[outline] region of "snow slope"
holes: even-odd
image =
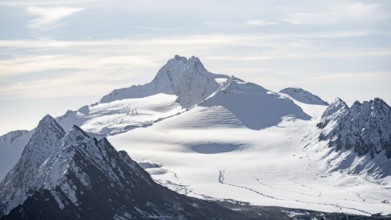
[[[101,103],[93,104],[89,106],[85,106],[76,111],[69,111],[64,115],[57,118],[58,122],[66,129],[70,129],[74,125],[80,126],[84,131],[102,135],[102,136],[111,135],[127,131],[135,128],[148,126],[159,120],[179,114],[185,110],[176,101],[177,96],[160,93],[143,98],[137,98],[117,100],[107,103]]]
[[[151,82],[144,85],[114,90],[113,92],[105,96],[101,99],[101,103],[111,102],[115,100],[119,100],[133,98],[141,98],[160,93],[168,94],[177,96],[177,101],[182,107],[189,108],[202,101],[218,89],[219,85],[215,79],[221,77],[225,77],[225,76],[213,74],[207,71],[203,65],[197,57],[192,57],[188,59],[177,55],[172,59],[171,59],[160,69],[155,77]]]
[[[67,134],[51,116],[47,115],[40,122],[17,164],[0,184],[0,219],[123,219],[242,219],[244,216],[216,204],[182,196],[155,183],[145,171],[124,152],[117,152],[105,138],[99,140],[88,135],[75,125]]]
[[[342,100],[337,98],[326,110],[323,114],[321,120],[317,125],[320,129],[319,140],[326,142],[328,146],[336,151],[326,157],[332,166],[329,168],[335,170],[345,170],[350,173],[364,175],[368,175],[381,178],[386,177],[391,175],[391,108],[382,99],[375,99],[365,103],[355,102],[350,109]]]
[[[5,201],[7,201],[6,207],[0,207],[0,213],[8,213],[13,208],[22,203],[27,197],[29,191],[34,190],[48,178],[48,171],[40,166],[45,167],[46,161],[53,154],[57,153],[61,144],[60,140],[65,134],[64,130],[59,126],[51,116],[47,115],[40,122],[29,140],[27,145],[25,146],[21,157],[16,164],[5,177],[1,183],[0,195],[0,199],[2,206]],[[62,174],[61,170],[55,170],[55,176],[58,176]]]
[[[34,131],[19,130],[17,131],[13,131],[3,135],[0,138],[0,180],[6,175],[9,170],[14,166],[21,155],[25,145],[26,145],[33,132]]]
[[[196,103],[208,96],[217,89],[219,85],[215,79],[223,79],[229,77],[209,73],[203,66],[197,57],[188,58],[176,56],[167,62],[158,72],[153,81],[144,85],[115,90],[106,96],[104,96],[100,102],[84,106],[75,111],[69,110],[63,115],[56,119],[61,126],[66,130],[71,129],[73,125],[77,125],[87,132],[96,136],[105,136],[124,132],[139,127],[149,126],[154,123],[169,117],[172,117],[186,111],[185,106],[190,108],[192,103]],[[3,135],[0,139],[16,141],[0,141],[0,148],[2,152],[0,155],[0,180],[4,177],[7,172],[15,165],[21,154],[24,147],[34,131],[33,130],[28,133],[23,133],[16,139],[12,133]],[[189,93],[190,89],[198,92]]]
[[[321,105],[329,105],[328,103],[324,101],[319,97],[301,88],[293,88],[289,87],[291,88],[286,88],[281,90],[279,93],[282,93],[288,95],[293,99],[306,104]]]
[[[292,117],[284,117],[278,124],[258,130],[254,129],[248,129],[232,112],[221,106],[199,106],[178,116],[162,121],[147,128],[142,128],[109,137],[110,141],[120,150],[125,150],[137,160],[146,163],[160,165],[147,168],[154,179],[172,189],[185,194],[202,198],[231,199],[251,202],[251,204],[280,206],[311,209],[325,211],[344,212],[369,215],[375,213],[391,214],[391,207],[388,202],[391,195],[391,178],[373,180],[363,176],[352,175],[348,173],[328,172],[326,165],[318,156],[325,155],[325,151],[330,150],[325,142],[316,142],[318,151],[323,152],[313,152],[308,149],[309,145],[319,137],[313,134],[318,131],[315,125],[319,122],[321,114],[327,106],[301,104],[302,109],[312,116],[312,120],[305,120]]]
[[[248,128],[257,130],[272,126],[277,124],[281,121],[283,117],[292,117],[300,119],[308,120],[310,117],[303,112],[301,108],[290,99],[286,99],[277,94],[267,90],[260,86],[252,83],[246,82],[234,77],[229,78],[215,94],[200,104],[200,106],[208,107],[215,106],[221,106],[230,112]]]
[[[380,175],[376,167],[388,167],[391,160],[380,156],[373,158],[362,157],[352,150],[347,148],[339,151],[329,145],[330,138],[334,138],[334,130],[349,109],[343,101],[339,99],[328,107],[319,97],[301,89],[296,89],[279,93],[275,93],[255,84],[243,81],[235,77],[213,74],[207,71],[198,59],[176,56],[161,68],[153,81],[144,85],[115,90],[106,96],[98,103],[82,107],[76,111],[69,111],[64,115],[57,118],[57,122],[67,130],[77,124],[91,136],[99,137],[106,136],[117,149],[126,151],[144,167],[156,181],[178,192],[202,198],[243,200],[258,205],[270,205],[302,208],[326,211],[345,212],[370,215],[376,213],[390,214],[391,180],[390,175]],[[363,164],[365,169],[358,172],[353,171]],[[19,156],[8,160],[15,164]],[[357,129],[362,128],[366,123],[358,123]],[[374,117],[375,122],[381,118]],[[23,149],[18,146],[14,149]]]

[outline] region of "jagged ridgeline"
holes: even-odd
[[[76,125],[67,134],[52,116],[47,115],[40,122],[17,164],[8,174],[1,183],[0,194],[1,207],[0,214],[0,219],[240,219],[241,215],[214,203],[190,198],[176,193],[155,183],[147,173],[123,151],[117,152],[105,138],[98,140],[88,135]]]
[[[227,210],[213,203],[207,203],[176,194],[154,183],[149,175],[123,152],[118,152],[109,144],[108,140],[118,149],[127,151],[160,184],[179,193],[200,198],[230,201],[228,207],[244,210],[234,204],[246,204],[236,200],[258,205],[271,205],[337,212],[344,212],[369,215],[379,213],[390,214],[391,159],[390,154],[391,109],[381,98],[365,102],[355,102],[350,108],[341,98],[329,104],[318,96],[301,88],[289,87],[278,92],[274,92],[254,83],[231,76],[209,72],[198,58],[175,56],[166,63],[148,83],[117,89],[103,97],[99,102],[69,111],[54,120],[49,116],[45,117],[35,129],[28,131],[14,131],[0,137],[0,177],[3,181],[0,190],[2,212],[14,217],[22,213],[30,217],[34,210],[56,210],[49,217],[62,212],[71,218],[82,214],[80,209],[95,217],[92,207],[109,207],[95,212],[103,216],[139,217],[174,218],[185,216],[189,219],[200,217],[199,212],[220,218]],[[289,212],[281,217],[309,215]],[[196,217],[189,216],[194,210]],[[220,214],[212,211],[221,210]]]
[[[324,128],[319,138],[322,140],[330,139],[329,145],[336,148],[336,150],[347,149],[353,149],[360,157],[368,154],[373,158],[378,154],[385,154],[387,158],[391,158],[391,108],[382,100],[377,98],[368,102],[361,103],[357,101],[349,108],[342,100],[337,98],[324,112],[320,121],[317,127]]]

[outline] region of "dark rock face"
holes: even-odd
[[[65,135],[53,118],[48,116],[42,122],[23,154],[16,167],[7,175],[6,180],[1,183],[0,195],[2,199],[0,219],[238,219],[241,215],[214,203],[190,198],[176,193],[156,184],[146,172],[124,152],[117,152],[105,138],[99,140],[90,137],[75,125],[72,130]],[[32,153],[27,149],[33,149],[39,152],[46,152],[46,158],[40,157],[28,157]],[[28,175],[24,172],[35,172]],[[46,145],[42,143],[51,143]],[[60,146],[51,146],[55,144]]]
[[[377,154],[384,152],[387,158],[391,158],[391,108],[383,100],[376,98],[376,99],[366,102],[361,103],[357,101],[349,109],[342,100],[338,99],[328,107],[323,115],[318,127],[323,129],[320,138],[322,140],[330,140],[329,145],[330,147],[334,147],[338,150],[345,149],[352,149],[360,156],[369,154],[373,158]]]

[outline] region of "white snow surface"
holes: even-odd
[[[323,113],[320,121],[317,125],[321,130],[319,137],[322,140],[327,141],[329,146],[336,149],[347,150],[345,153],[340,152],[326,156],[332,165],[330,169],[337,170],[343,169],[356,174],[370,173],[374,177],[382,177],[391,175],[390,146],[391,148],[391,108],[385,102],[380,99],[375,99],[364,103],[355,102],[350,109],[341,99],[337,98]],[[338,162],[341,160],[335,160],[334,157],[343,158],[343,162]],[[357,158],[357,154],[362,156]]]
[[[200,104],[200,106],[210,107],[215,106],[220,106],[227,110],[246,127],[257,130],[276,125],[281,121],[283,117],[292,117],[300,119],[309,120],[311,117],[304,113],[303,110],[290,99],[285,98],[258,85],[240,80],[234,77],[230,77],[220,88],[215,94]]]
[[[66,130],[70,129],[74,125],[80,126],[84,131],[102,135],[111,135],[127,131],[139,127],[149,126],[159,120],[179,114],[185,110],[176,101],[177,96],[160,93],[146,97],[129,99],[117,100],[107,103],[101,103],[93,104],[89,106],[85,106],[76,111],[69,111],[64,115],[57,119],[60,125]]]
[[[317,96],[301,88],[298,88],[291,87],[283,89],[278,93],[282,93],[288,95],[292,98],[298,101],[306,104],[321,105],[328,105],[328,103]]]
[[[257,130],[248,128],[231,112],[226,108],[219,106],[206,107],[199,106],[178,116],[157,123],[147,128],[141,128],[124,133],[109,137],[109,141],[118,149],[127,151],[136,160],[159,164],[160,166],[146,168],[156,181],[178,192],[197,197],[213,199],[231,199],[249,202],[258,205],[269,205],[309,209],[334,212],[343,212],[367,215],[376,213],[391,214],[391,206],[389,202],[391,196],[391,178],[375,179],[368,175],[352,175],[345,170],[331,172],[330,160],[323,158],[328,155],[333,157],[333,163],[343,163],[344,157],[335,156],[344,152],[337,153],[327,146],[327,142],[318,142],[319,129],[315,126],[326,106],[316,105],[309,105],[296,102],[313,119],[305,120],[289,117],[285,117],[276,125]]]
[[[85,171],[76,161],[75,156],[77,154],[82,155],[84,161],[78,163],[85,164],[89,163],[93,164],[112,180],[113,186],[118,187],[119,179],[124,177],[121,168],[117,168],[115,160],[112,156],[114,149],[112,149],[106,139],[102,139],[98,140],[89,136],[75,125],[67,134],[51,116],[47,115],[40,122],[28,144],[24,150],[20,159],[15,166],[5,177],[1,183],[0,194],[0,200],[3,206],[0,214],[6,214],[18,205],[24,202],[31,193],[41,189],[48,189],[57,202],[60,209],[63,209],[68,200],[77,206],[80,205],[77,196],[78,188],[73,180],[71,182],[68,176],[71,172],[79,180],[84,187],[90,188],[91,178]],[[128,163],[131,167],[133,166],[129,161]],[[138,172],[135,168],[134,172]]]
[[[328,146],[327,141],[318,141],[322,130],[316,126],[327,106],[317,103],[308,104],[288,94],[274,93],[256,84],[245,82],[237,78],[209,73],[196,57],[188,58],[176,56],[161,68],[153,81],[144,85],[115,90],[97,103],[82,107],[76,111],[70,111],[56,120],[68,131],[75,124],[90,134],[98,136],[106,136],[117,150],[124,150],[147,170],[156,181],[180,193],[207,199],[231,199],[249,202],[258,205],[268,205],[369,215],[374,213],[391,214],[391,177],[378,178],[371,168],[390,164],[389,159],[377,157],[374,161],[364,157],[359,157],[351,151],[336,151]],[[3,145],[0,138],[1,160],[7,149],[11,149],[4,167],[0,166],[0,180],[20,156],[23,148],[34,131],[30,131],[12,143]],[[345,164],[364,164],[362,172],[352,172]],[[337,107],[337,115],[344,111]],[[56,171],[49,178],[56,179]],[[52,170],[65,170],[61,167]]]
[[[53,185],[50,183],[57,182],[57,178],[53,178],[48,169],[51,164],[50,161],[50,155],[54,155],[59,151],[61,144],[60,140],[65,134],[64,130],[59,126],[51,116],[46,115],[39,123],[32,136],[23,151],[21,158],[5,177],[1,182],[0,197],[1,202],[7,201],[6,213],[23,202],[29,194],[30,190],[34,190],[45,181],[49,185]],[[62,176],[63,172],[60,170],[56,169],[53,176],[57,177]]]
[[[217,78],[227,78],[227,76],[222,75],[218,75],[208,72],[198,58],[196,57],[187,58],[176,55],[174,58],[169,60],[158,72],[154,79],[149,83],[137,86],[115,90],[101,99],[101,103],[111,102],[115,100],[119,100],[131,98],[141,98],[153,95],[158,93],[162,93],[176,95],[178,103],[185,108],[189,108],[196,104],[198,104],[218,89],[219,85]]]
[[[27,131],[21,130],[23,131],[17,130],[19,131],[13,131],[6,134],[0,137],[0,181],[7,173],[16,163],[22,153],[22,152],[24,148],[31,136],[33,132],[34,131]]]

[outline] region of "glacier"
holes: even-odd
[[[115,90],[96,103],[82,107],[77,110],[70,110],[55,119],[66,131],[76,125],[85,131],[87,135],[98,139],[106,137],[117,150],[125,151],[148,171],[154,180],[167,187],[180,193],[204,199],[237,200],[257,205],[278,206],[309,209],[331,212],[341,212],[366,215],[377,214],[391,214],[390,198],[391,178],[390,173],[391,161],[386,154],[388,147],[381,147],[378,143],[386,143],[391,140],[390,131],[390,106],[378,99],[363,103],[356,103],[350,108],[340,98],[329,104],[314,94],[299,88],[289,88],[274,92],[253,83],[242,80],[234,76],[212,73],[207,70],[198,58],[175,56],[163,66],[150,83]],[[33,130],[24,133],[13,141],[1,142],[0,150],[11,155],[0,169],[1,179],[16,164],[30,136],[38,131]],[[346,140],[353,140],[357,133],[376,144],[373,151],[357,151],[355,147],[346,145]],[[340,142],[345,144],[339,146],[335,144],[339,136],[343,137]],[[348,131],[351,126],[355,126],[357,131],[353,134]],[[0,140],[11,140],[10,135],[4,135]]]

